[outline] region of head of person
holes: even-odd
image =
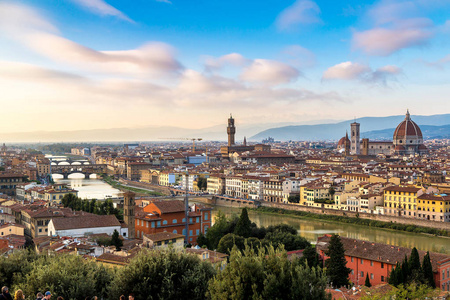
[[[8,292],[9,290],[7,286],[3,286],[1,292],[3,294],[9,293]]]
[[[122,300],[126,300],[125,296],[123,295],[121,295],[119,299]]]
[[[65,299],[61,296],[59,296],[58,295],[57,300],[63,300]]]
[[[135,298],[133,293],[129,294],[129,300],[134,300]]]
[[[41,299],[45,296],[40,292],[38,292],[36,296],[37,299]]]
[[[47,291],[45,294],[45,299],[47,299],[47,300],[51,298],[51,294],[52,295],[50,291]]]

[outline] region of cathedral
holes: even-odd
[[[356,122],[351,123],[351,135],[349,139],[348,134],[339,140],[337,148],[341,153],[345,153],[346,156],[351,155],[370,155],[372,156],[380,154],[389,155],[401,155],[422,154],[427,153],[427,149],[423,142],[423,138],[422,133],[418,125],[413,121],[411,119],[408,109],[405,118],[395,129],[393,137],[393,141],[370,141],[366,138],[360,140],[360,124]]]

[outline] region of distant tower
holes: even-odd
[[[234,125],[234,120],[231,114],[230,113],[230,117],[228,120],[227,135],[228,133],[228,146],[233,146],[235,143],[235,135],[236,129]]]
[[[350,148],[351,146],[348,138],[348,134],[346,131],[346,136],[344,142],[344,147],[345,151],[344,152],[345,156],[349,156],[350,154]]]
[[[132,238],[131,239],[135,238],[135,194],[131,192],[126,192],[124,195],[124,221],[127,225],[128,229],[128,238]]]
[[[246,138],[244,135],[244,139],[243,144],[245,146],[247,146]]]
[[[352,122],[354,123],[351,123],[351,154],[354,155],[359,155],[360,153],[360,124],[356,122]]]

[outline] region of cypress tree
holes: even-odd
[[[247,208],[243,208],[240,216],[235,228],[234,233],[234,234],[247,238],[250,236],[251,232],[251,222],[248,216]]]
[[[332,235],[329,243],[327,252],[326,253],[329,257],[326,261],[326,265],[327,269],[326,271],[330,281],[334,286],[339,287],[349,284],[348,276],[352,270],[346,267],[347,262],[345,258],[345,253],[343,245],[338,235]]]
[[[426,284],[433,288],[437,287],[435,285],[435,284],[432,267],[430,257],[428,250],[423,260],[422,267],[424,282]]]
[[[408,260],[406,254],[405,255],[403,262],[401,266],[402,274],[402,278],[398,278],[402,280],[398,282],[400,283],[399,284],[403,283],[407,283],[409,279],[409,277],[408,279],[409,273]]]
[[[371,285],[369,277],[369,273],[366,274],[365,285],[367,287],[371,287]]]
[[[420,265],[420,260],[418,252],[418,250],[414,247],[411,252],[411,254],[408,263],[409,270],[411,273],[415,271],[416,270],[420,270],[421,264]]]
[[[400,269],[398,261],[396,267],[391,270],[388,281],[389,284],[394,286],[398,286],[399,284],[399,280],[398,276]]]
[[[122,246],[123,246],[123,242],[120,238],[119,236],[119,232],[116,230],[114,230],[111,241],[111,244],[115,246],[117,251],[120,251]]]

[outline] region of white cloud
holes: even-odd
[[[321,23],[322,21],[319,16],[321,12],[319,6],[315,2],[308,0],[297,0],[296,2],[281,12],[277,18],[276,23],[277,27],[282,30],[290,29],[292,27],[296,25],[302,24],[306,24]]]
[[[241,79],[252,82],[262,83],[275,85],[278,84],[287,83],[295,80],[300,76],[300,72],[296,69],[288,65],[281,62],[271,60],[261,59],[255,59],[251,65],[243,70],[241,74]]]
[[[207,71],[218,70],[226,66],[230,65],[238,67],[242,67],[249,64],[251,60],[246,58],[240,54],[238,53],[231,53],[217,58],[213,57],[207,57],[205,60],[204,64]]]
[[[316,65],[316,57],[314,53],[307,49],[299,45],[292,45],[287,47],[282,50],[282,54],[285,61],[290,65],[300,68],[311,67]]]
[[[388,79],[394,79],[395,76],[400,74],[403,72],[399,67],[391,65],[387,65],[379,68],[373,71],[368,65],[361,64],[348,61],[336,65],[329,68],[324,72],[322,78],[325,80],[357,80],[372,84],[378,84],[380,83],[386,85]]]
[[[103,72],[122,73],[136,75],[144,75],[154,76],[165,75],[175,73],[182,69],[181,64],[175,58],[175,50],[169,45],[158,42],[150,42],[136,49],[120,51],[99,51],[74,42],[59,35],[57,29],[50,23],[33,11],[26,7],[13,5],[0,5],[0,33],[4,33],[10,38],[26,46],[37,53],[56,61],[94,72]]]
[[[112,16],[134,23],[134,21],[132,20],[126,15],[122,12],[112,6],[108,4],[103,0],[72,0],[72,1],[94,13],[103,16]]]

